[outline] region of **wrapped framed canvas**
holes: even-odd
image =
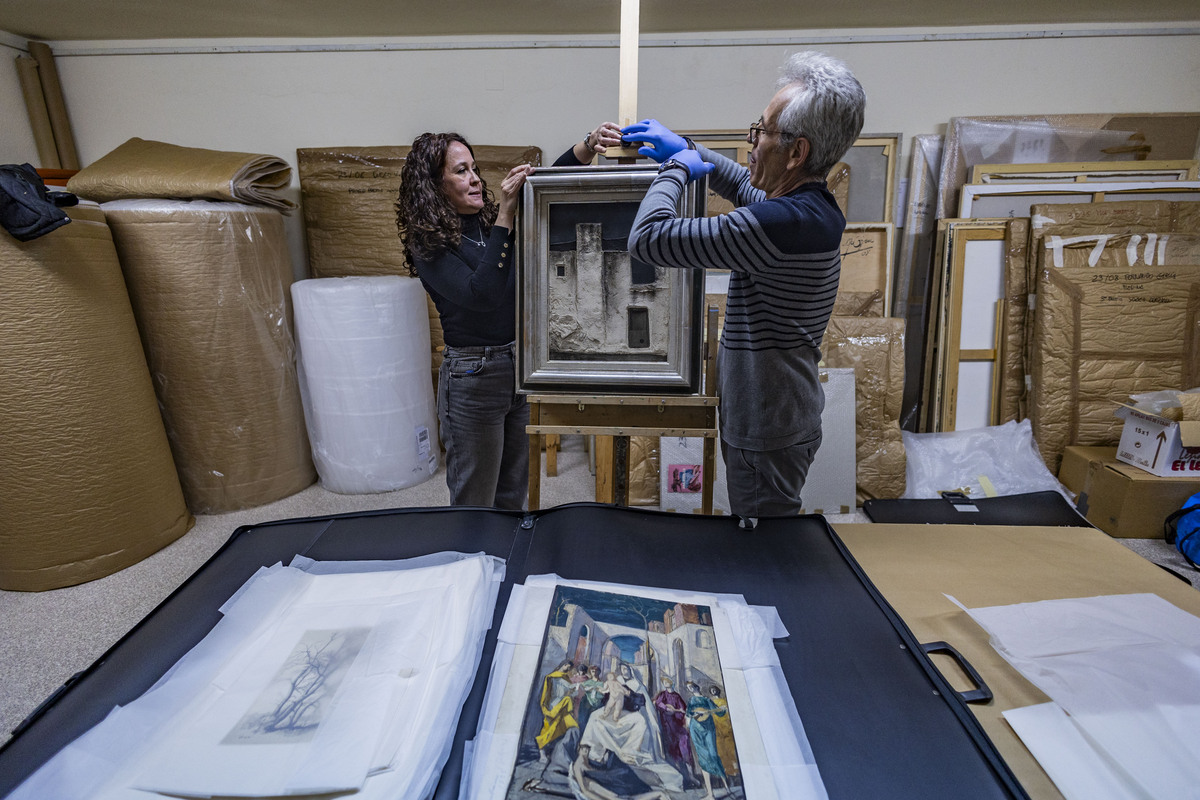
[[[895,247],[895,226],[890,223],[848,223],[841,239],[841,275],[833,314],[839,316],[888,316],[892,298],[892,269]]]
[[[894,204],[900,148],[900,134],[895,133],[879,134],[862,134],[833,169],[827,179],[832,191],[841,168],[849,171],[847,199],[844,211],[848,222],[895,222]]]
[[[518,372],[521,392],[559,391],[597,393],[696,393],[699,389],[702,337],[703,270],[657,268],[631,257],[627,249],[627,238],[642,199],[657,174],[656,165],[636,166],[542,168],[529,178],[524,189],[518,282]],[[703,216],[703,182],[689,183],[679,210],[682,217]]]
[[[1071,183],[1105,181],[1194,181],[1200,178],[1200,163],[1195,160],[1178,160],[1174,161],[1157,161],[1064,163],[1010,164],[977,164],[971,168],[970,184],[1023,183]]]
[[[959,218],[1003,218],[1030,217],[1030,206],[1037,204],[1072,204],[1094,202],[1135,201],[1154,200],[1167,202],[1194,201],[1200,196],[1200,181],[1139,181],[1135,182],[1086,182],[1065,184],[1025,183],[968,184],[962,187],[959,211]]]

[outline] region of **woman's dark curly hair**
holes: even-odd
[[[443,191],[442,183],[446,154],[451,142],[460,142],[474,154],[470,144],[458,133],[427,133],[416,138],[401,170],[401,184],[395,205],[398,232],[403,246],[405,262],[411,276],[417,276],[415,259],[428,259],[445,250],[459,246],[461,240],[461,222],[457,211]],[[486,237],[497,216],[498,208],[481,175],[484,203],[480,216],[481,229]]]

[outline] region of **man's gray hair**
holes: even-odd
[[[793,53],[782,67],[776,90],[793,85],[797,88],[780,113],[776,123],[783,134],[783,144],[789,145],[801,136],[810,140],[811,150],[805,168],[805,174],[823,178],[850,148],[861,132],[864,122],[866,93],[844,61],[813,51]]]

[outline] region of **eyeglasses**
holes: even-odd
[[[764,134],[779,134],[784,132],[777,130],[769,130],[764,127],[764,121],[761,116],[756,122],[751,124],[749,128],[749,140],[751,144],[756,143],[759,137]]]

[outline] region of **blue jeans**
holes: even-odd
[[[516,393],[516,377],[513,344],[501,346],[475,347],[445,347],[439,374],[437,405],[441,439],[446,449],[446,472],[451,504],[522,510],[527,502],[529,445],[526,430],[529,420],[529,409],[525,397]]]

